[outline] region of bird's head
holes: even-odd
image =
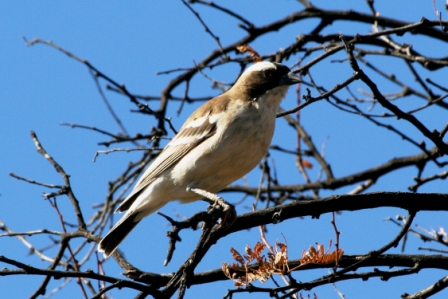
[[[254,64],[244,71],[244,72],[237,81],[232,89],[245,94],[251,99],[257,99],[263,95],[276,89],[281,86],[282,94],[286,92],[288,86],[301,82],[300,78],[296,75],[286,66],[279,63],[263,61]]]

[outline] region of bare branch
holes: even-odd
[[[65,191],[71,202],[75,212],[78,222],[78,226],[80,230],[86,230],[86,225],[80,208],[79,203],[71,189],[69,175],[67,175],[63,169],[45,150],[42,146],[35,133],[32,130],[31,135],[34,142],[39,153],[44,156],[60,175],[61,175],[65,182]]]
[[[418,292],[411,295],[405,294],[404,293],[401,297],[404,299],[420,299],[427,298],[441,291],[447,287],[448,287],[448,276],[445,276],[434,284]]]
[[[209,33],[216,42],[225,60],[227,57],[227,56],[224,51],[220,42],[220,38],[213,34],[213,33],[208,27],[197,12],[184,0],[182,0],[182,3],[189,8],[189,10],[193,13],[203,26],[204,27],[206,32]]]

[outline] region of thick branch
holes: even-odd
[[[427,211],[448,211],[448,194],[428,193],[419,193],[419,194],[399,192],[376,192],[356,195],[336,195],[317,200],[302,201],[298,201],[254,212],[247,213],[239,216],[234,225],[227,230],[220,233],[225,235],[254,227],[271,223],[276,223],[285,220],[298,217],[310,216],[318,218],[322,214],[328,213],[334,211],[353,211],[385,207],[391,207],[400,208],[408,210]]]
[[[371,179],[376,179],[388,173],[401,168],[414,165],[419,165],[420,163],[424,163],[438,157],[438,148],[435,147],[427,151],[431,154],[430,155],[423,153],[415,155],[392,159],[385,163],[367,170],[350,175],[341,178],[329,179],[308,184],[288,185],[271,186],[269,191],[286,192],[301,192],[314,189],[329,189],[334,190],[341,187],[365,181]],[[266,193],[267,192],[266,188],[256,188],[232,185],[232,186],[225,188],[222,192],[242,192],[254,195],[258,192]]]

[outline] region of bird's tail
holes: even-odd
[[[136,225],[141,221],[141,216],[140,219],[136,220],[138,213],[131,213],[124,216],[109,232],[100,242],[98,245],[98,251],[104,253],[105,258],[109,257],[116,249],[118,246],[125,238]]]

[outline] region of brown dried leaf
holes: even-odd
[[[249,45],[245,44],[244,45],[238,46],[237,45],[237,50],[243,53],[250,52],[249,57],[253,59],[254,63],[256,63],[262,61],[261,55],[251,47]]]
[[[272,269],[268,263],[266,263],[262,265],[258,268],[259,269],[253,270],[253,273],[257,280],[258,280],[263,283],[267,281],[271,276],[273,272]]]
[[[257,257],[260,257],[262,252],[266,246],[266,245],[259,242],[257,242],[257,243],[254,247],[254,251]]]
[[[247,255],[244,256],[244,258],[248,261],[245,263],[250,263],[254,258],[254,254],[250,246],[246,244],[245,251]]]
[[[222,264],[222,270],[225,276],[229,278],[230,279],[232,279],[232,277],[230,273],[230,268],[229,264],[228,264],[224,262]]]
[[[246,260],[246,264],[248,264],[254,260],[255,260],[256,258],[257,262],[261,262],[263,260],[264,256],[262,255],[261,254],[264,249],[266,245],[263,244],[259,242],[257,242],[256,246],[255,244],[253,251],[249,245],[248,244],[245,248],[246,255],[244,257]]]
[[[336,262],[336,260],[339,260],[342,256],[344,251],[341,249],[336,250],[336,249],[331,253],[329,253],[329,254],[325,252],[324,245],[320,244],[317,243],[317,249],[315,248],[311,245],[308,251],[303,251],[302,256],[300,260],[301,264],[299,265],[302,266],[308,264],[328,264]]]
[[[276,271],[280,273],[284,273],[286,268],[287,270],[288,268],[288,262],[287,249],[287,245],[278,242],[277,241],[276,246],[281,249],[279,250],[278,251],[276,247],[276,251],[274,262],[274,266],[276,267]]]
[[[274,265],[277,265],[282,264],[283,258],[283,254],[281,252],[277,252],[275,255]]]
[[[287,246],[284,244],[277,242],[276,244],[280,249],[282,253],[285,253],[287,249]]]
[[[292,269],[289,269],[288,262],[288,248],[287,244],[277,242],[272,252],[267,253],[267,261],[262,253],[266,245],[259,242],[252,249],[248,244],[245,248],[246,255],[243,256],[233,248],[230,249],[232,256],[239,264],[234,264],[230,265],[226,263],[222,263],[222,270],[226,277],[234,281],[234,285],[239,288],[245,286],[257,280],[263,283],[267,281],[273,274],[284,274],[307,264],[327,264],[334,263],[341,258],[344,252],[341,248],[328,253],[332,243],[330,240],[330,247],[326,252],[324,245],[317,243],[317,246],[310,246],[308,251],[303,251],[300,261],[300,265]],[[256,263],[248,264],[256,260]],[[314,293],[314,298],[317,299],[317,297]]]
[[[310,169],[314,168],[313,167],[313,164],[309,161],[305,159],[304,158],[301,162],[303,166],[304,167]]]
[[[237,252],[234,248],[231,248],[230,251],[232,253],[232,257],[243,266],[245,263],[243,257],[239,254],[238,250]]]
[[[245,253],[248,255],[241,256],[241,254],[233,248],[230,249],[232,256],[239,264],[234,264],[230,265],[226,263],[222,263],[222,271],[224,272],[225,276],[234,281],[234,285],[239,288],[248,284],[256,280],[258,280],[263,283],[267,281],[271,276],[273,274],[278,274],[285,273],[285,265],[287,267],[288,260],[287,257],[287,245],[277,242],[275,249],[275,254],[268,253],[268,262],[262,254],[264,248],[268,245],[258,242],[252,249],[249,245],[245,247]],[[250,265],[248,264],[256,259],[256,263]]]

